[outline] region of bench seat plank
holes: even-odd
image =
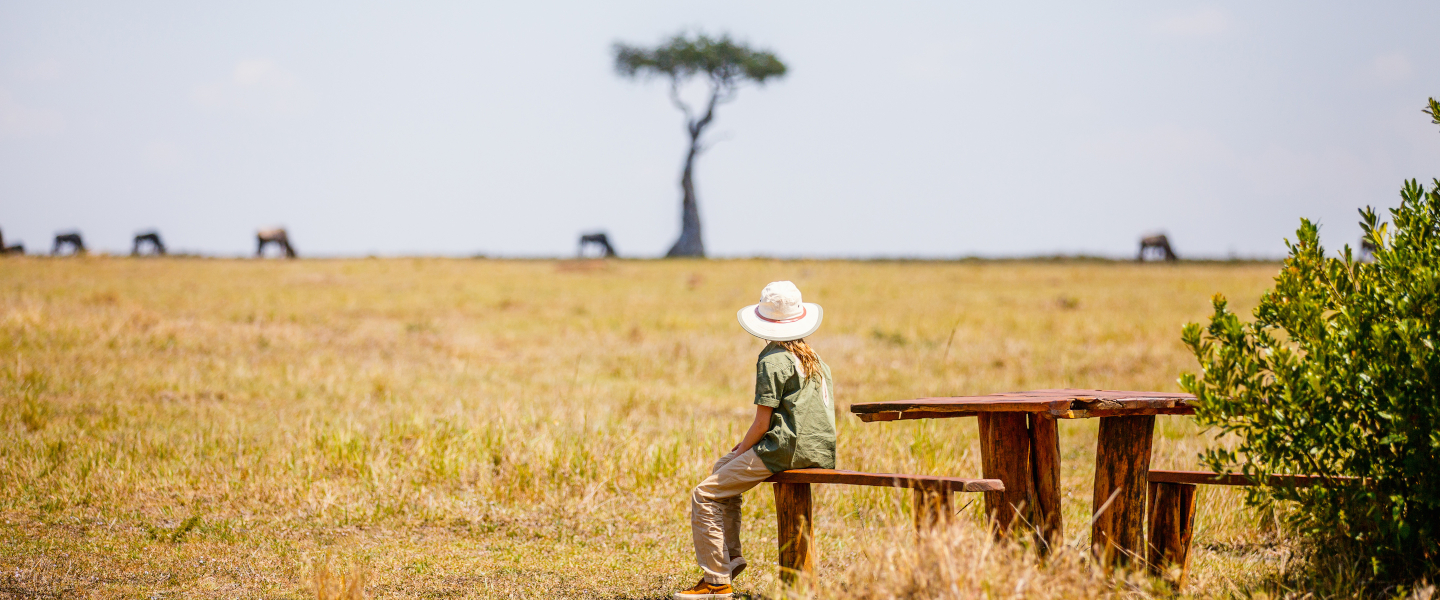
[[[932,476],[861,472],[842,470],[820,469],[795,469],[774,474],[765,481],[775,483],[806,483],[835,484],[939,490],[947,490],[953,492],[971,492],[1004,491],[1004,484],[999,479],[970,479]]]
[[[1202,471],[1182,471],[1150,470],[1148,476],[1149,482],[1210,485],[1249,486],[1257,485],[1253,478],[1242,474],[1232,473],[1220,474]],[[1326,484],[1327,478],[1313,475],[1270,475],[1269,480],[1270,485],[1275,486],[1307,487]],[[1337,482],[1355,481],[1359,478],[1344,476],[1335,476],[1328,479]]]

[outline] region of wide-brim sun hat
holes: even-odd
[[[737,313],[737,319],[744,330],[756,337],[770,341],[791,341],[806,337],[814,333],[819,327],[823,318],[823,308],[818,304],[802,302],[801,292],[791,281],[770,282],[762,291],[760,303],[741,308]]]

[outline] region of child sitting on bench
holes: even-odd
[[[779,471],[804,468],[835,468],[836,435],[830,370],[803,339],[818,329],[822,319],[822,308],[816,304],[802,302],[800,291],[789,280],[767,284],[758,304],[741,308],[737,314],[741,327],[754,336],[769,342],[759,354],[755,394],[756,416],[742,440],[715,464],[710,475],[693,490],[691,501],[691,526],[697,561],[704,575],[694,587],[674,595],[675,600],[731,598],[733,591],[731,582],[746,566],[739,541],[742,494]]]

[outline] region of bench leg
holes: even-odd
[[[1151,482],[1149,486],[1148,537],[1147,561],[1152,575],[1164,577],[1172,583],[1177,591],[1182,588],[1188,574],[1188,554],[1192,542],[1196,485],[1175,483]],[[1178,575],[1174,574],[1174,568],[1178,568]]]
[[[1155,417],[1151,415],[1100,417],[1093,500],[1092,549],[1108,573],[1115,566],[1129,565],[1136,556],[1143,560],[1143,529],[1152,437]]]
[[[777,516],[780,576],[783,583],[794,585],[802,573],[808,575],[813,574],[814,568],[812,546],[812,531],[813,515],[810,483],[773,483]]]
[[[923,533],[948,524],[953,511],[952,498],[952,493],[947,490],[932,490],[921,488],[914,488],[914,519],[917,532]]]
[[[1064,529],[1061,510],[1060,473],[1060,457],[1057,422],[1053,417],[1041,414],[1031,414],[1029,420],[1030,428],[1031,466],[1034,477],[1035,506],[1034,521],[1039,539],[1037,546],[1042,554],[1048,554],[1050,549],[1063,544]]]
[[[1006,488],[1004,492],[984,492],[986,511],[994,520],[993,525],[997,537],[1008,533],[1018,519],[1023,526],[1030,520],[1034,505],[1033,480],[1030,467],[1029,433],[1025,413],[978,413],[977,420],[979,430],[984,478],[1001,480]]]

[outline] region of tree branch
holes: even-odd
[[[688,105],[684,103],[679,94],[680,78],[671,76],[670,97],[673,104],[682,111],[687,122],[687,126],[693,125],[694,119],[692,111]]]
[[[730,139],[730,135],[721,133],[718,138],[717,136],[710,139],[703,143],[696,142],[696,154],[703,154],[720,142]]]
[[[727,78],[711,78],[712,87],[711,93],[704,116],[697,121],[693,121],[690,128],[692,140],[698,140],[704,128],[713,121],[715,108],[720,103],[728,101],[734,97],[734,84]]]
[[[711,107],[732,101],[736,96],[739,86],[732,75],[717,75],[712,77],[712,88],[715,94],[712,98]]]

